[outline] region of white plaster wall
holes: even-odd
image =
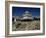
[[[4,37],[5,35],[5,0],[0,0],[0,38],[6,38]],[[46,20],[45,21],[45,35],[36,36],[32,36],[20,37],[10,37],[13,38],[46,38]],[[24,1],[29,2],[39,2],[46,3],[46,0],[12,0],[15,1],[23,1],[26,2]],[[46,11],[45,12],[45,17],[46,15]],[[46,6],[46,4],[44,5]],[[46,9],[46,7],[44,8]],[[44,18],[46,19],[46,17]]]

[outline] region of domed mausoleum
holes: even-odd
[[[32,14],[28,11],[26,11],[21,15],[23,16],[18,17],[20,16],[14,18],[16,19],[14,20],[19,21],[29,21],[33,20]]]
[[[40,17],[38,16],[34,16],[36,17],[32,16],[31,12],[27,11],[26,11],[20,16],[13,16],[12,18],[13,20],[14,22],[19,21],[29,21],[36,20],[40,20]],[[13,19],[13,18],[14,18],[15,19]]]

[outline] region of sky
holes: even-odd
[[[29,11],[32,15],[33,16],[40,16],[40,8],[36,8],[28,7],[12,7],[12,16],[21,16],[25,11]]]

